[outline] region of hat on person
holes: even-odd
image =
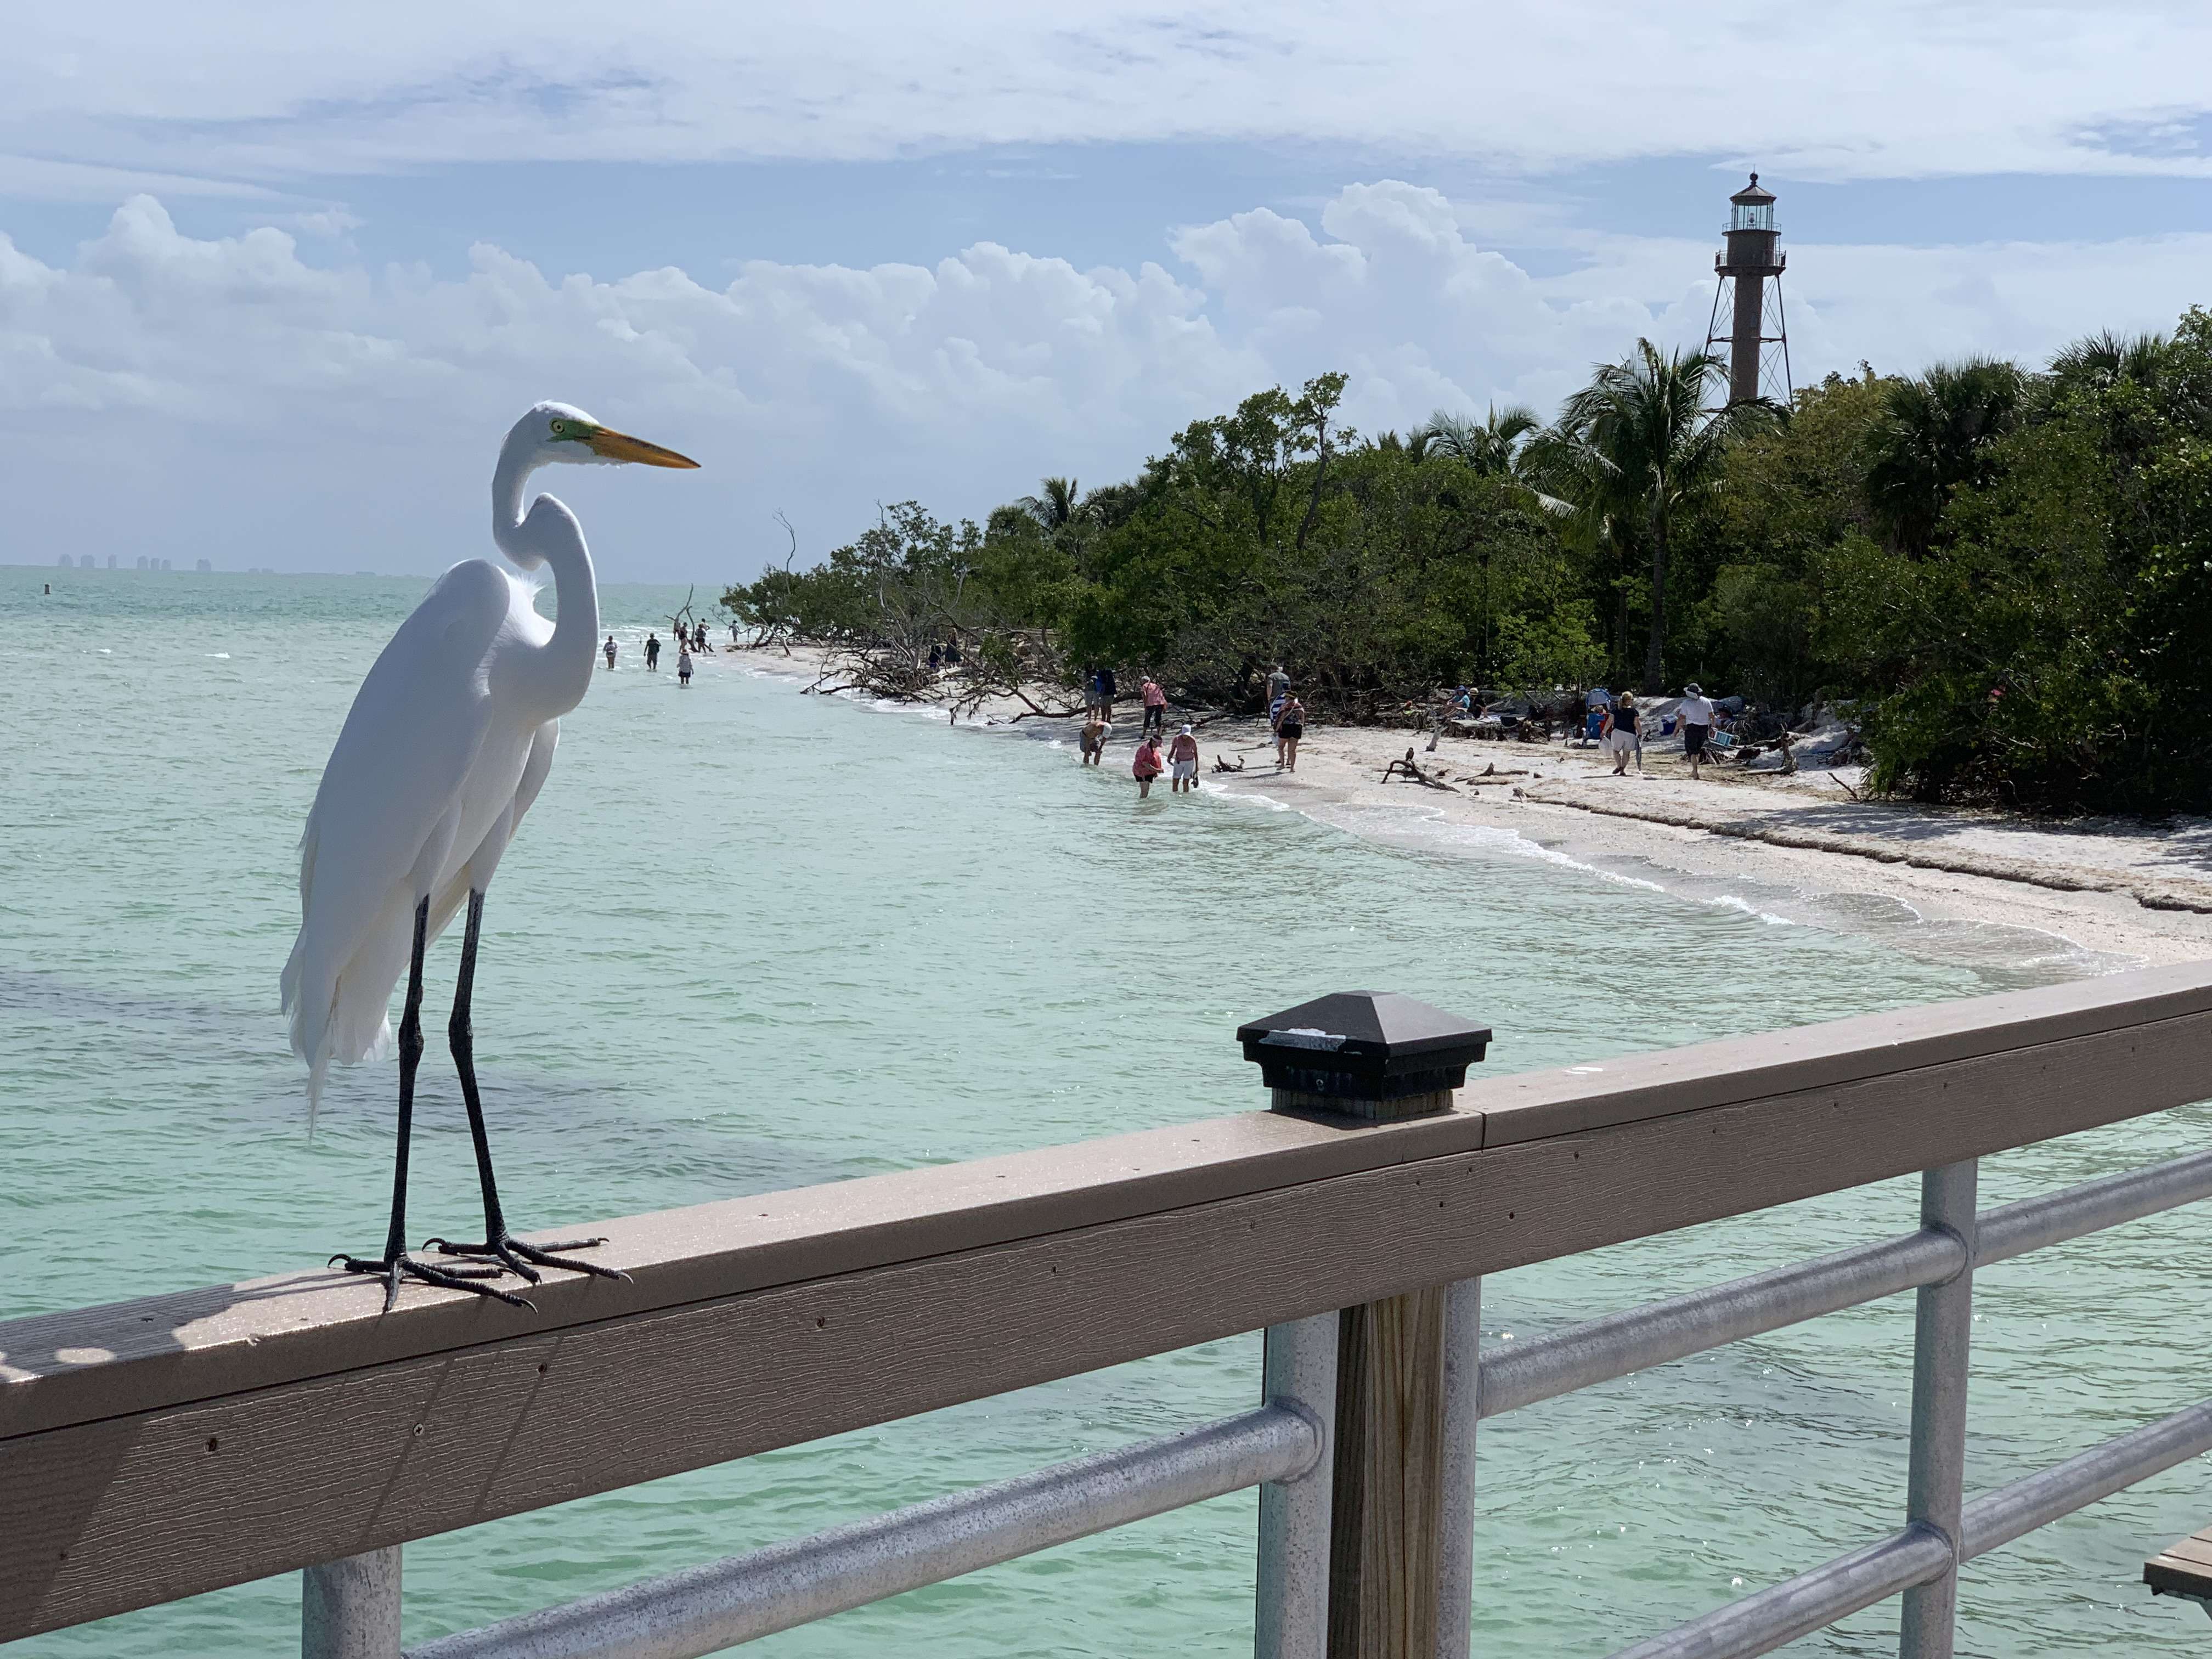
[[[1185,722],[1181,728],[1181,733],[1186,735],[1192,734],[1194,728],[1190,723]]]
[[[1701,686],[1695,683],[1687,683],[1685,689],[1686,695],[1702,696],[1703,693]]]

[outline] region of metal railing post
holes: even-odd
[[[308,1567],[302,1571],[302,1659],[401,1659],[402,1551],[397,1545]]]
[[[1310,1419],[1320,1437],[1321,1453],[1310,1470],[1293,1480],[1264,1483],[1261,1488],[1255,1601],[1255,1659],[1325,1659],[1327,1646],[1340,1314],[1332,1311],[1267,1328],[1265,1334],[1263,1392],[1267,1403],[1287,1407]]]
[[[1950,1564],[1942,1574],[1907,1589],[1903,1599],[1899,1659],[1953,1659],[1958,1569],[1962,1551],[1963,1472],[1977,1224],[1977,1161],[1970,1159],[1929,1170],[1923,1176],[1922,1218],[1923,1227],[1954,1234],[1966,1247],[1965,1264],[1953,1278],[1919,1288],[1917,1297],[1911,1430],[1907,1510],[1909,1527],[1935,1533],[1950,1547]]]
[[[1476,1442],[1480,1408],[1480,1279],[1471,1278],[1453,1283],[1447,1291],[1442,1480],[1443,1488],[1440,1526],[1436,1659],[1461,1659],[1470,1653]]]

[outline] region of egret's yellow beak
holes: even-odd
[[[675,451],[602,427],[587,434],[583,441],[599,457],[611,461],[636,463],[675,469],[696,469],[699,464]]]

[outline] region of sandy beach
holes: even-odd
[[[1176,712],[1201,723],[1201,787],[1265,799],[1351,832],[1500,849],[1516,836],[1530,850],[1587,866],[1609,876],[1773,914],[1777,920],[1883,933],[1905,951],[2036,962],[2047,971],[2093,974],[2212,957],[2212,820],[2178,817],[2156,824],[2126,819],[2039,820],[2018,814],[1854,799],[1864,779],[1859,769],[1806,770],[1792,778],[1717,763],[1692,780],[1676,742],[1646,744],[1643,772],[1616,778],[1597,748],[1443,737],[1431,752],[1427,734],[1401,728],[1309,725],[1295,774],[1279,773],[1265,721]],[[1014,698],[990,699],[963,718],[1033,737],[1073,742],[1079,720],[1037,718]],[[723,665],[814,682],[823,662],[819,652],[773,647],[722,653]],[[1120,706],[1105,766],[1125,775],[1142,719],[1133,696]],[[1382,775],[1408,749],[1439,788]],[[1050,709],[1066,706],[1061,695],[1036,690],[1035,701]],[[1245,768],[1231,776],[1213,770],[1217,757]]]

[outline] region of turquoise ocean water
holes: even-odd
[[[495,1152],[517,1225],[548,1225],[1159,1125],[1261,1103],[1231,1036],[1237,1022],[1332,988],[1394,988],[1492,1023],[1492,1069],[1524,1068],[2036,982],[2069,964],[2002,933],[1927,940],[1863,899],[1644,887],[1497,836],[1432,836],[1418,813],[1317,821],[1256,799],[1136,799],[1122,769],[1084,773],[1067,747],[814,698],[715,655],[689,693],[642,671],[636,641],[682,594],[616,587],[604,599],[625,654],[568,720],[552,778],[490,892],[476,1016]],[[389,1066],[338,1073],[312,1142],[276,996],[296,916],[296,835],[354,686],[423,580],[0,569],[0,1317],[296,1268],[381,1240],[392,1104]],[[1894,1528],[1903,1498],[1911,1314],[1901,1297],[1512,1415],[1483,1431],[1477,1652],[1594,1657]],[[1255,1398],[1259,1341],[1251,1335],[409,1546],[407,1638],[411,1642],[1240,1408]],[[1969,1486],[2010,1480],[2204,1394],[2202,1320],[2170,1275],[2212,1246],[2212,1215],[2183,1212],[1990,1271],[1978,1285]],[[774,1656],[1249,1653],[1254,1503],[1230,1498],[769,1639]],[[1971,1567],[1962,1654],[2197,1653],[2203,1615],[2141,1590],[2142,1557],[2212,1510],[2205,1466],[2186,1466]],[[1601,1311],[1907,1228],[1916,1195],[1903,1182],[1497,1277],[1485,1285],[1486,1340],[1505,1344]],[[298,1582],[282,1578],[27,1642],[25,1659],[296,1653]],[[2201,1108],[1988,1161],[1985,1204],[2196,1148],[2209,1121]],[[411,1212],[417,1233],[472,1226],[474,1177],[439,1018],[429,1027]],[[1893,1652],[1894,1604],[1802,1644],[1808,1653]],[[456,939],[433,953],[431,1006],[449,999]]]

